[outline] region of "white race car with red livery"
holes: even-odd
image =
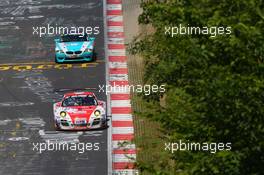
[[[66,93],[63,97],[62,101],[54,104],[54,114],[55,128],[58,130],[85,130],[101,128],[105,128],[107,125],[105,109],[105,102],[98,100],[97,99],[94,93],[90,92],[72,92],[70,93]]]

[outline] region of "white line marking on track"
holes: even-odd
[[[136,156],[136,154],[113,154],[113,162],[135,162]]]
[[[126,54],[124,49],[109,49],[108,52],[108,56],[126,56]]]
[[[107,16],[107,19],[108,21],[121,22],[123,21],[123,16],[119,15],[110,15],[112,16]]]
[[[108,123],[109,126],[107,134],[107,159],[108,175],[112,175],[113,174],[112,159],[112,122],[111,117],[110,117]],[[107,43],[108,37],[107,30],[104,30],[104,43],[106,62],[105,61],[106,81],[106,86],[110,85],[109,84],[109,64],[108,60],[110,53],[107,49],[108,47]],[[106,29],[108,28],[107,23],[107,10],[109,10],[109,7],[107,3],[107,0],[103,0],[103,7],[104,13],[103,11],[104,21],[104,28]],[[111,115],[110,96],[110,94],[108,94],[107,97],[107,116],[109,116]]]
[[[112,117],[112,121],[133,121],[133,118],[131,114],[113,114]]]
[[[111,68],[127,68],[127,63],[125,62],[109,62],[110,69]]]
[[[108,32],[124,32],[124,28],[121,26],[109,26],[108,28]]]
[[[120,4],[108,4],[107,6],[107,10],[122,10],[122,5]]]
[[[134,144],[130,142],[119,140],[121,141],[114,141],[112,142],[113,148],[114,149],[136,149],[136,148],[135,144]]]
[[[116,134],[133,134],[134,132],[134,127],[113,127],[113,132],[111,133]]]
[[[126,74],[110,74],[110,81],[128,81],[128,75]]]
[[[79,136],[83,134],[83,132],[71,133],[66,132],[50,131],[39,130],[39,134],[46,142],[50,141],[48,142],[63,143],[79,143]]]
[[[115,170],[113,171],[113,175],[139,175],[139,174],[138,170],[132,169],[124,169],[120,170]]]
[[[131,107],[131,101],[129,100],[111,100],[111,106],[114,107]]]
[[[108,38],[108,44],[124,44],[125,43],[124,38]]]

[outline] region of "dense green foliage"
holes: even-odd
[[[264,0],[149,0],[141,4],[143,11],[139,18],[140,24],[150,24],[156,31],[139,40],[135,41],[132,45],[130,52],[141,54],[144,58],[146,66],[145,75],[145,84],[166,84],[167,90],[162,99],[160,94],[153,94],[146,98],[148,105],[145,112],[147,116],[160,122],[167,132],[171,141],[176,143],[179,139],[194,142],[232,142],[232,151],[219,151],[214,154],[205,151],[178,151],[170,157],[178,162],[174,172],[162,172],[166,174],[211,174],[223,174],[240,175],[263,174],[264,170],[264,64]],[[229,26],[233,29],[231,35],[218,35],[214,37],[207,35],[180,35],[172,37],[165,34],[165,26],[179,26],[179,24],[199,27],[208,26]],[[160,105],[160,99],[165,100],[165,105]]]

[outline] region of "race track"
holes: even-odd
[[[55,131],[53,125],[53,113],[52,108],[54,102],[59,101],[63,94],[65,89],[72,89],[89,88],[94,91],[99,99],[106,101],[106,97],[104,93],[99,93],[95,88],[105,83],[104,29],[103,6],[103,0],[40,0],[36,1],[30,0],[1,0],[0,5],[0,175],[69,175],[73,174],[78,175],[103,175],[107,174],[107,129],[102,130],[79,132],[69,132]],[[47,24],[55,26],[68,26],[99,27],[100,33],[95,35],[96,39],[96,49],[97,57],[96,61],[91,63],[69,64],[64,64],[58,65],[54,63],[54,36],[50,35],[40,36],[33,33],[33,27],[38,27],[47,26]],[[61,142],[74,143],[90,143],[99,145],[99,150],[81,151],[50,151],[46,150],[41,153],[33,147],[38,143],[44,143],[48,140],[56,140]]]

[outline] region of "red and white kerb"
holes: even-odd
[[[135,145],[131,142],[134,137],[134,132],[132,112],[131,106],[130,95],[129,91],[124,91],[120,92],[112,92],[110,95],[110,101],[112,116],[112,162],[113,174],[120,174],[133,175],[138,174],[138,170],[135,170],[136,153],[136,149]],[[107,45],[108,53],[109,71],[109,75],[110,85],[113,86],[128,85],[128,72],[124,40],[124,27],[122,11],[122,0],[107,0]]]

